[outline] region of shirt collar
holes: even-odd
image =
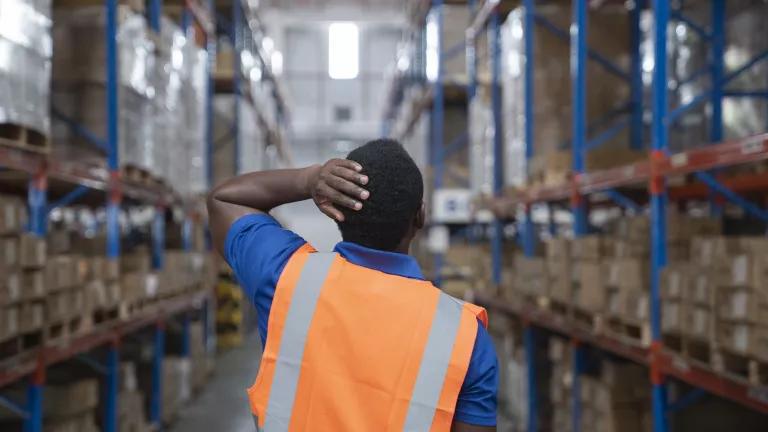
[[[353,264],[379,271],[385,273],[408,278],[421,280],[425,280],[419,265],[415,259],[408,255],[399,253],[383,251],[365,247],[351,242],[340,242],[335,246],[334,251],[338,253],[345,259]]]

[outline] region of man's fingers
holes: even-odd
[[[337,176],[347,180],[354,183],[361,185],[366,185],[369,180],[367,176],[347,167],[337,166],[332,169],[331,173]]]
[[[321,188],[321,194],[325,196],[330,199],[333,204],[337,204],[354,210],[360,210],[362,207],[362,203],[351,197],[335,189],[328,184],[324,184]]]
[[[319,207],[320,211],[330,218],[340,222],[344,222],[344,217],[342,213],[331,204],[324,204]]]
[[[343,178],[335,176],[330,176],[325,182],[332,188],[352,198],[364,200],[368,198],[370,194],[368,191]]]
[[[332,164],[336,167],[343,167],[349,169],[353,171],[358,172],[362,171],[362,166],[358,163],[357,162],[346,159],[336,159],[334,164]]]

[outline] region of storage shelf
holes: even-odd
[[[210,291],[204,290],[193,293],[185,294],[166,300],[162,300],[127,320],[96,327],[91,332],[72,338],[63,346],[55,344],[43,346],[28,353],[21,353],[22,358],[16,357],[0,362],[0,388],[16,382],[33,373],[38,367],[45,367],[71,358],[77,355],[91,350],[99,346],[120,340],[123,336],[134,332],[183,311],[202,307],[203,303],[211,296]]]
[[[470,300],[490,309],[520,318],[524,323],[547,329],[576,341],[596,347],[620,357],[648,366],[654,361],[654,356],[661,371],[667,375],[758,411],[768,414],[768,388],[751,385],[747,381],[723,375],[704,365],[692,362],[668,351],[654,353],[649,349],[627,344],[617,339],[602,335],[597,335],[574,327],[572,323],[563,317],[555,315],[543,310],[519,307],[505,300],[474,292]]]
[[[110,174],[106,168],[75,161],[59,160],[42,154],[25,151],[14,147],[0,146],[0,167],[24,172],[30,175],[35,175],[41,168],[43,164],[47,164],[47,174],[49,181],[56,180],[69,183],[75,186],[79,185],[107,193],[110,189]],[[140,201],[153,204],[176,205],[183,204],[180,196],[164,186],[155,187],[135,184],[121,178],[119,182],[120,190],[124,196]]]
[[[642,161],[605,170],[582,174],[568,182],[558,185],[528,188],[509,192],[504,201],[505,205],[528,204],[565,200],[577,193],[583,195],[603,191],[607,189],[638,185],[646,186],[653,175],[666,176],[684,175],[712,169],[729,167],[768,159],[768,134],[761,134],[739,139],[701,147],[662,158],[658,162]],[[729,187],[733,187],[735,191],[744,190],[756,190],[768,184],[768,178],[763,174],[739,176],[737,181],[732,181]],[[670,188],[670,197],[697,197],[707,189],[699,185],[690,185]],[[727,179],[724,184],[729,185]]]

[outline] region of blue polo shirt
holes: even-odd
[[[282,227],[274,218],[265,214],[255,214],[242,217],[231,226],[225,244],[225,258],[232,268],[247,297],[253,302],[257,311],[258,330],[262,341],[266,341],[268,319],[278,280],[289,259],[306,241],[295,233]],[[479,325],[469,367],[458,398],[454,418],[463,423],[480,426],[496,426],[498,377],[498,362],[491,338],[483,326]],[[395,275],[423,280],[424,276],[416,260],[408,255],[370,249],[350,242],[342,242],[336,245],[334,251],[353,264]]]

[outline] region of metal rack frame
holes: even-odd
[[[117,0],[104,0],[106,28],[106,91],[107,137],[103,140],[91,133],[83,126],[54,111],[54,115],[64,121],[78,133],[106,150],[106,169],[88,166],[76,161],[62,161],[8,147],[0,147],[0,166],[30,174],[28,201],[30,212],[29,232],[40,237],[46,236],[48,214],[52,208],[71,204],[90,190],[102,191],[106,195],[107,258],[116,261],[120,256],[119,215],[123,197],[155,205],[156,213],[152,228],[153,269],[162,269],[165,232],[165,212],[169,206],[184,207],[185,203],[174,192],[164,188],[133,184],[121,178],[118,148],[118,101]],[[105,377],[104,431],[111,432],[117,431],[118,395],[118,380],[121,338],[150,325],[154,330],[154,345],[150,420],[156,428],[161,429],[161,381],[162,361],[165,348],[164,331],[165,321],[182,313],[182,345],[187,347],[182,354],[189,357],[189,310],[201,310],[205,344],[210,339],[211,323],[209,315],[210,292],[204,291],[186,298],[161,301],[148,311],[135,316],[130,320],[74,338],[66,347],[44,345],[29,358],[7,370],[0,370],[0,388],[29,377],[26,402],[21,405],[0,396],[0,404],[23,417],[25,432],[41,432],[43,423],[43,393],[46,382],[46,367],[72,358],[81,358]],[[205,7],[196,0],[184,0],[184,29],[194,20],[207,36],[207,49],[209,53],[206,110],[207,153],[206,170],[209,186],[212,182],[212,149],[213,139],[212,104],[213,86],[212,73],[215,63],[215,41],[211,30],[213,1],[207,0]],[[74,185],[74,189],[52,205],[48,204],[48,180]],[[146,17],[153,30],[160,31],[163,0],[149,0]],[[185,250],[191,250],[192,226],[197,219],[185,208],[182,237]],[[109,345],[105,364],[99,364],[83,354],[102,345]]]
[[[572,0],[573,16],[570,36],[535,12],[536,0],[520,0],[524,8],[525,55],[530,60],[534,55],[534,26],[539,25],[571,43],[573,116],[573,177],[562,185],[522,189],[511,196],[500,196],[496,202],[506,207],[508,215],[523,214],[520,232],[524,254],[533,255],[536,242],[536,229],[531,216],[532,205],[567,201],[574,216],[574,236],[588,234],[588,200],[590,195],[601,191],[617,205],[639,210],[639,206],[616,189],[628,186],[646,186],[649,194],[652,226],[650,306],[653,341],[649,349],[641,349],[617,340],[573,329],[561,318],[542,311],[521,309],[496,298],[477,296],[478,302],[522,319],[528,372],[528,430],[533,432],[539,429],[535,347],[541,328],[571,339],[576,350],[572,367],[576,378],[583,369],[583,349],[586,344],[648,366],[653,401],[652,408],[654,432],[668,431],[667,413],[691,403],[695,397],[673,403],[667,402],[666,381],[670,377],[768,414],[768,390],[756,387],[703,366],[689,363],[665,350],[662,343],[659,286],[661,270],[666,266],[666,206],[670,199],[712,198],[714,212],[719,211],[718,200],[726,199],[761,220],[768,220],[768,212],[736,194],[741,191],[768,190],[768,178],[763,174],[748,174],[730,178],[715,177],[709,170],[768,159],[768,133],[723,142],[722,102],[725,97],[768,97],[764,90],[731,92],[725,88],[734,78],[768,57],[768,52],[761,53],[730,74],[725,74],[723,57],[725,41],[725,0],[711,0],[712,21],[705,26],[696,23],[679,10],[671,11],[669,2],[638,0],[630,11],[630,70],[626,72],[586,45],[588,0]],[[647,160],[599,172],[585,172],[583,152],[606,141],[625,128],[629,128],[632,148],[644,148],[643,93],[640,47],[641,38],[640,15],[644,8],[651,8],[655,22],[655,66],[652,87],[651,151]],[[711,89],[681,107],[669,108],[667,82],[667,25],[675,19],[710,42],[711,64],[689,77],[686,82],[708,74],[713,84]],[[613,74],[624,79],[630,88],[631,99],[623,108],[594,123],[609,127],[589,138],[586,114],[586,63],[593,60]],[[713,121],[709,132],[711,144],[676,154],[669,154],[669,126],[690,110],[705,103],[710,103]],[[467,34],[472,36],[485,27],[491,30],[491,50],[494,122],[501,122],[501,113],[495,99],[500,90],[496,85],[498,53],[495,46],[498,1],[488,0],[475,12],[475,0],[467,0],[467,4],[475,14]],[[525,128],[526,158],[530,161],[534,152],[534,96],[533,91],[534,61],[525,61]],[[433,131],[442,125],[441,111],[443,86],[440,73],[433,87]],[[467,42],[469,97],[475,96],[476,70],[473,44]],[[443,160],[433,155],[442,148],[442,136],[433,132],[430,145],[430,162],[437,173]],[[700,183],[667,188],[666,177],[692,173]],[[415,23],[422,23],[424,11],[441,6],[443,1],[414,1]],[[572,400],[574,432],[579,430],[580,404],[577,379]],[[498,283],[497,270],[501,265],[501,250],[493,236],[494,281]],[[400,103],[397,97],[390,97],[384,131]],[[501,142],[498,135],[494,141],[498,167]],[[556,231],[550,215],[550,234]],[[494,187],[501,173],[496,168]]]

